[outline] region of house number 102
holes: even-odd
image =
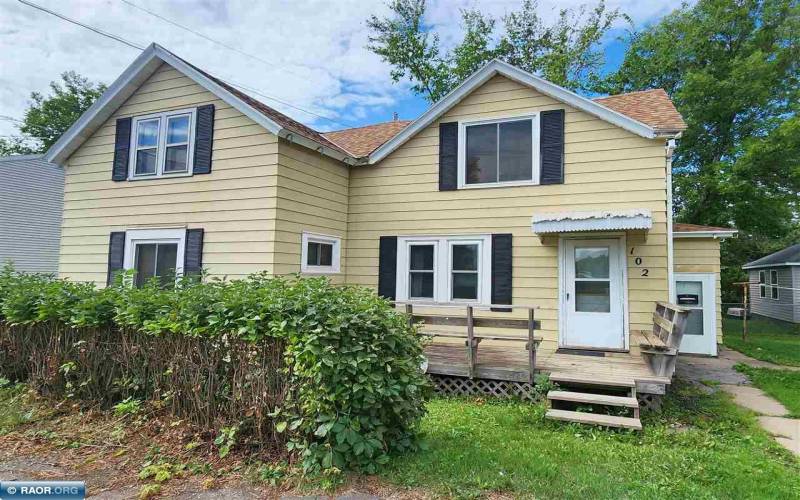
[[[634,260],[636,266],[640,266],[644,263],[642,257],[636,256]],[[646,277],[649,276],[649,269],[647,268],[643,268],[639,270],[642,277]],[[631,247],[630,254],[630,255],[634,255],[635,247]]]

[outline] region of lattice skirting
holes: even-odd
[[[464,377],[436,375],[431,376],[437,394],[447,396],[487,396],[503,398],[518,398],[523,400],[532,401],[536,400],[536,395],[533,384],[521,382],[479,379],[471,379]]]

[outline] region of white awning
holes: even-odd
[[[649,230],[652,226],[652,216],[650,211],[645,209],[629,209],[631,210],[605,211],[561,212],[555,212],[534,214],[532,221],[532,231],[537,234],[550,234],[574,232],[598,231],[637,230]]]

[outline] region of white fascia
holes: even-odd
[[[616,125],[644,138],[675,137],[676,133],[662,133],[649,126],[557,85],[502,61],[495,59],[473,74],[392,139],[373,152],[369,157],[369,164],[377,163],[423,129],[428,126],[481,85],[498,74],[533,88],[546,95]]]
[[[181,59],[159,45],[152,43],[134,61],[108,88],[103,94],[62,136],[45,154],[45,160],[55,163],[61,164],[98,128],[155,72],[162,62],[170,65],[275,135],[346,163],[353,164],[357,163],[357,159],[284,128]]]

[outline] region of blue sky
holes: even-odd
[[[320,130],[337,129],[390,120],[394,111],[405,119],[415,118],[428,106],[424,100],[411,94],[408,82],[393,83],[389,76],[389,67],[366,49],[369,34],[364,21],[371,15],[385,16],[389,11],[382,0],[275,0],[255,2],[248,0],[30,0],[50,9],[144,47],[154,41],[224,80],[247,87],[246,92],[298,120]],[[74,70],[92,80],[110,83],[137,57],[139,51],[12,0],[0,1],[0,117],[22,118],[32,91],[47,92],[49,83],[66,70]],[[429,0],[426,21],[441,35],[443,47],[455,45],[461,36],[459,9],[476,8],[497,18],[520,7],[521,0]],[[654,22],[680,4],[658,0],[607,0],[607,5],[631,15],[637,27]],[[559,8],[580,6],[581,0],[539,0],[539,12],[545,20],[555,19]],[[625,48],[611,36],[604,46],[608,67],[613,68],[621,59]],[[0,118],[0,137],[17,134],[13,120]],[[173,21],[204,36],[182,29],[157,16]]]

